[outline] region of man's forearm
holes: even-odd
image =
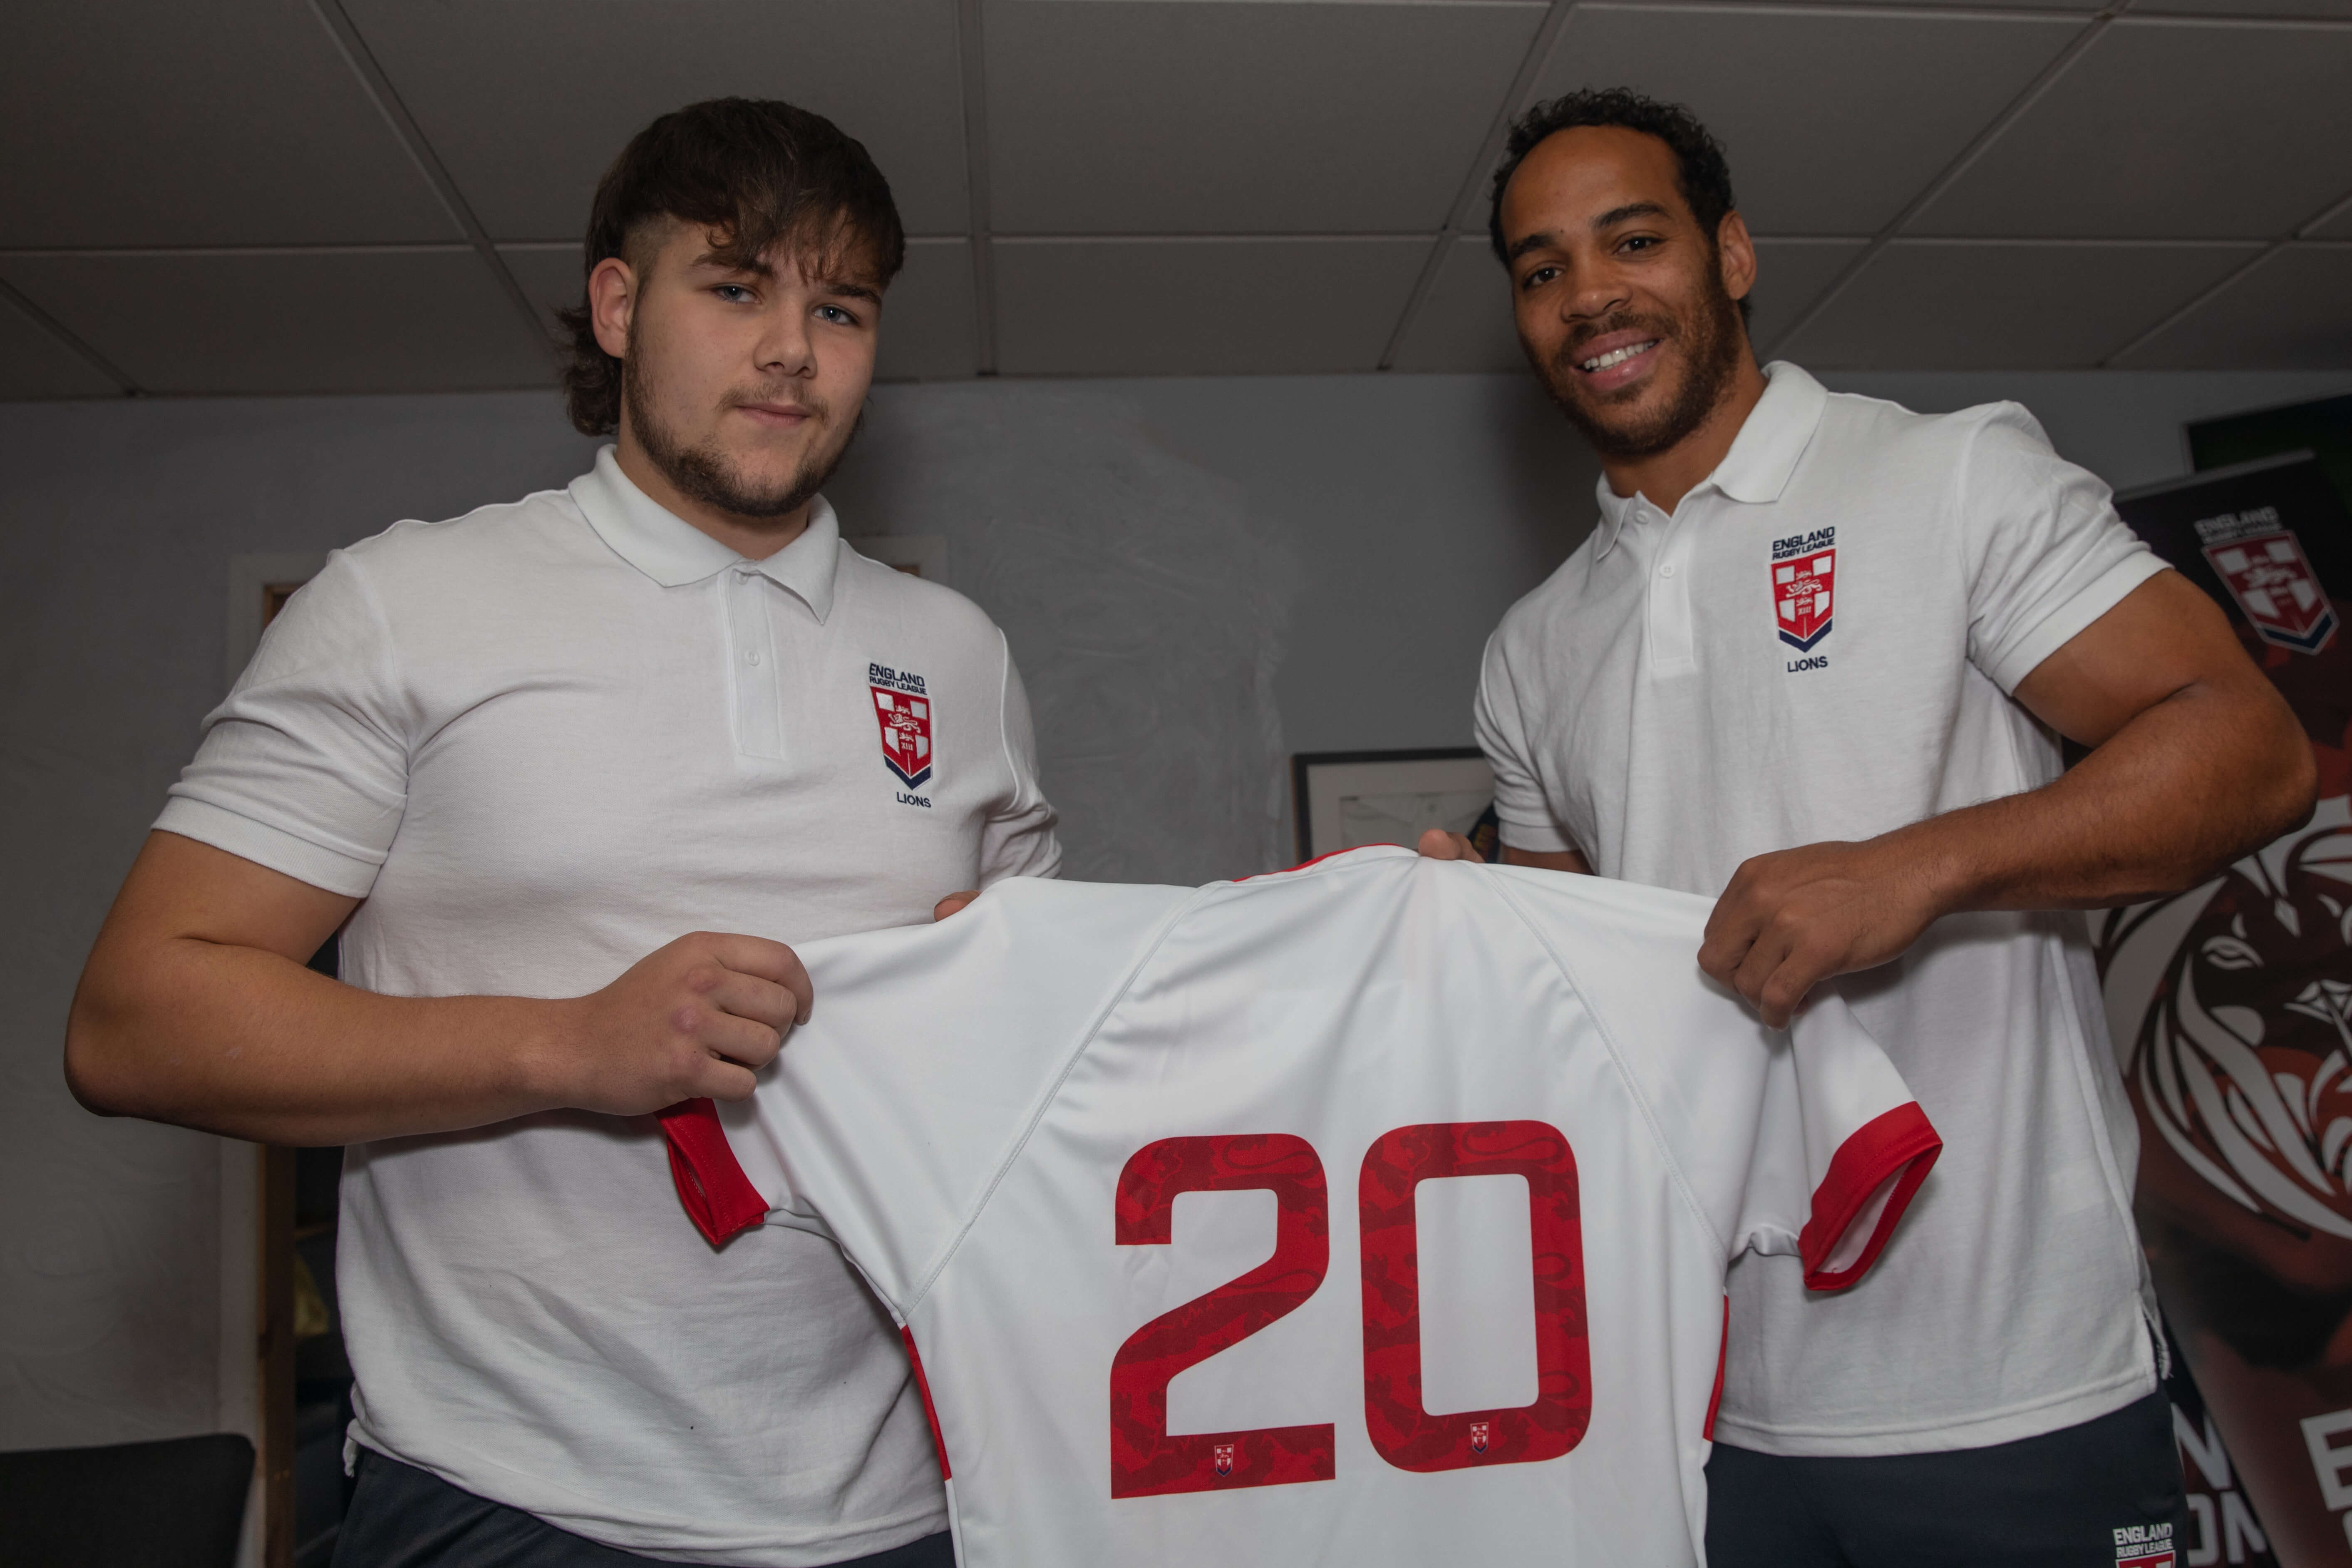
[[[166,1121],[232,1136],[280,1144],[335,1144],[480,1126],[562,1104],[548,1067],[570,1003],[499,997],[404,998],[380,995],[337,983],[277,954],[251,948],[181,938],[155,946],[137,977],[87,976],[68,1026],[68,1071],[77,1095],[94,1109]]]
[[[2308,817],[2315,776],[2310,748],[2282,703],[2247,703],[2241,695],[2193,688],[2143,710],[2061,778],[2040,789],[1945,814],[1874,841],[1915,860],[1931,879],[1943,910],[2109,907],[2179,891]]]

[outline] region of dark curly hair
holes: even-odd
[[[597,342],[584,295],[584,276],[608,257],[627,259],[652,226],[667,217],[707,226],[719,238],[719,254],[730,262],[751,263],[780,241],[837,266],[853,253],[885,285],[904,265],[905,236],[889,187],[862,144],[823,117],[779,100],[725,98],[692,104],[656,120],[634,137],[597,185],[584,247],[583,303],[556,314],[572,336],[572,360],[562,377],[570,419],[583,435],[610,435],[617,429],[622,400],[623,363]]]
[[[1685,106],[1660,101],[1622,88],[1584,89],[1535,105],[1512,123],[1502,161],[1494,176],[1490,193],[1489,236],[1495,255],[1507,265],[1508,258],[1500,220],[1500,205],[1507,184],[1530,151],[1559,131],[1589,126],[1622,128],[1652,136],[1664,142],[1676,159],[1676,186],[1711,247],[1717,244],[1720,222],[1737,205],[1723,147]],[[1751,310],[1748,299],[1738,301],[1744,322]]]

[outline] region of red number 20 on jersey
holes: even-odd
[[[1542,1121],[1518,1121],[1408,1126],[1382,1134],[1363,1157],[1359,1192],[1363,1307],[1365,1418],[1373,1447],[1389,1464],[1417,1472],[1549,1460],[1571,1451],[1590,1423],[1591,1394],[1577,1177],[1573,1153],[1564,1135]],[[1276,1247],[1266,1263],[1139,1328],[1121,1346],[1110,1368],[1111,1496],[1122,1498],[1330,1479],[1335,1476],[1334,1426],[1326,1423],[1211,1434],[1168,1434],[1167,1386],[1177,1374],[1260,1331],[1306,1302],[1322,1284],[1328,1264],[1328,1193],[1321,1160],[1307,1141],[1286,1133],[1161,1139],[1128,1160],[1117,1187],[1116,1240],[1121,1245],[1168,1245],[1175,1197],[1183,1192],[1268,1189],[1277,1198]],[[1517,1173],[1529,1184],[1538,1395],[1525,1406],[1433,1415],[1423,1405],[1415,1188],[1423,1179]]]

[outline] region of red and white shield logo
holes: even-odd
[[[1235,1445],[1228,1443],[1213,1445],[1213,1457],[1215,1472],[1219,1477],[1228,1477],[1232,1474],[1234,1463]]]
[[[933,763],[930,708],[928,697],[911,695],[879,686],[872,686],[885,764],[909,788],[919,787],[931,775]]]
[[[2283,530],[2206,546],[2203,552],[2262,639],[2306,655],[2319,653],[2332,640],[2337,623],[2330,603],[2293,532]]]
[[[1834,548],[1826,548],[1797,559],[1775,563],[1771,567],[1776,627],[1780,639],[1801,651],[1810,650],[1832,630]]]
[[[1469,1423],[1469,1446],[1473,1454],[1484,1454],[1488,1449],[1491,1423],[1483,1421]]]

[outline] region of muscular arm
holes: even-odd
[[[1769,1023],[1780,1026],[1821,979],[1887,962],[1908,949],[1937,917],[1965,910],[2105,907],[2177,891],[2284,831],[2311,811],[2316,775],[2310,748],[2287,705],[2243,652],[2220,609],[2178,572],[2155,575],[2036,668],[2016,689],[2016,699],[2056,731],[2093,750],[2081,763],[2042,788],[1942,815],[1864,842],[1818,844],[1758,857],[1740,866],[1717,905],[1699,956],[1703,969],[1748,995]]]
[[[68,1083],[90,1110],[176,1122],[227,1135],[287,1144],[330,1144],[470,1128],[556,1107],[637,1115],[696,1096],[743,1099],[790,1027],[809,1015],[810,983],[789,947],[752,936],[696,933],[655,952],[596,994],[562,1001],[489,996],[404,998],[370,994],[307,970],[303,962],[342,923],[358,903],[183,837],[152,833],[96,941],[69,1014],[65,1053]]]

